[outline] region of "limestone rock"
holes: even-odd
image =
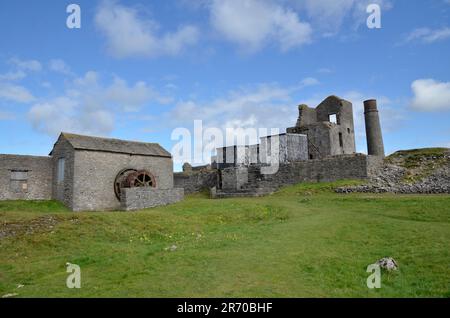
[[[378,260],[376,264],[378,264],[381,268],[386,270],[389,271],[396,270],[398,269],[398,265],[396,261],[392,258],[391,257],[387,257],[379,260]]]

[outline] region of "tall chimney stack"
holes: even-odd
[[[364,101],[364,108],[365,122],[367,143],[368,151],[368,155],[371,155],[383,157],[385,156],[384,147],[381,128],[378,110],[377,107],[377,101],[374,99],[370,100]]]

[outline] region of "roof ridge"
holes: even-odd
[[[159,145],[159,143],[153,142],[149,142],[132,140],[118,139],[120,138],[105,137],[89,135],[85,135],[73,133],[63,132],[61,134],[66,137],[67,136],[85,137],[90,138],[101,139],[110,140],[114,140],[128,142],[139,143],[148,144]]]
[[[100,137],[64,132],[61,132],[60,137],[64,138],[74,149],[82,150],[103,151],[118,153],[153,156],[168,157],[172,157],[171,153],[164,148],[159,143],[138,141],[120,139],[116,138]]]

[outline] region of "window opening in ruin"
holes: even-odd
[[[65,158],[61,158],[58,160],[58,164],[57,179],[58,183],[60,183],[64,181],[65,163]]]
[[[350,128],[347,128],[347,129],[348,134],[352,133],[351,132]]]
[[[340,147],[343,147],[343,138],[342,133],[339,133],[339,141]]]
[[[10,183],[10,187],[11,191],[16,192],[27,192],[28,190],[28,171],[26,170],[11,170]]]
[[[337,114],[330,114],[329,117],[329,122],[332,123],[337,124]]]

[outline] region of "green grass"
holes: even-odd
[[[17,293],[19,297],[299,297],[450,297],[450,196],[411,196],[361,194],[341,195],[332,192],[332,188],[353,182],[340,182],[331,184],[307,184],[288,187],[269,197],[211,200],[204,194],[196,194],[175,205],[136,212],[71,213],[56,202],[0,202],[0,230],[13,227],[16,233],[0,240],[0,296],[9,293]],[[366,286],[366,267],[385,256],[395,257],[401,267],[396,273],[382,273],[382,289],[370,291]],[[82,289],[68,289],[65,285],[67,262],[81,265]],[[25,231],[31,223],[34,229],[32,233]],[[174,252],[167,248],[173,245],[178,246]],[[49,227],[48,218],[54,221]]]

